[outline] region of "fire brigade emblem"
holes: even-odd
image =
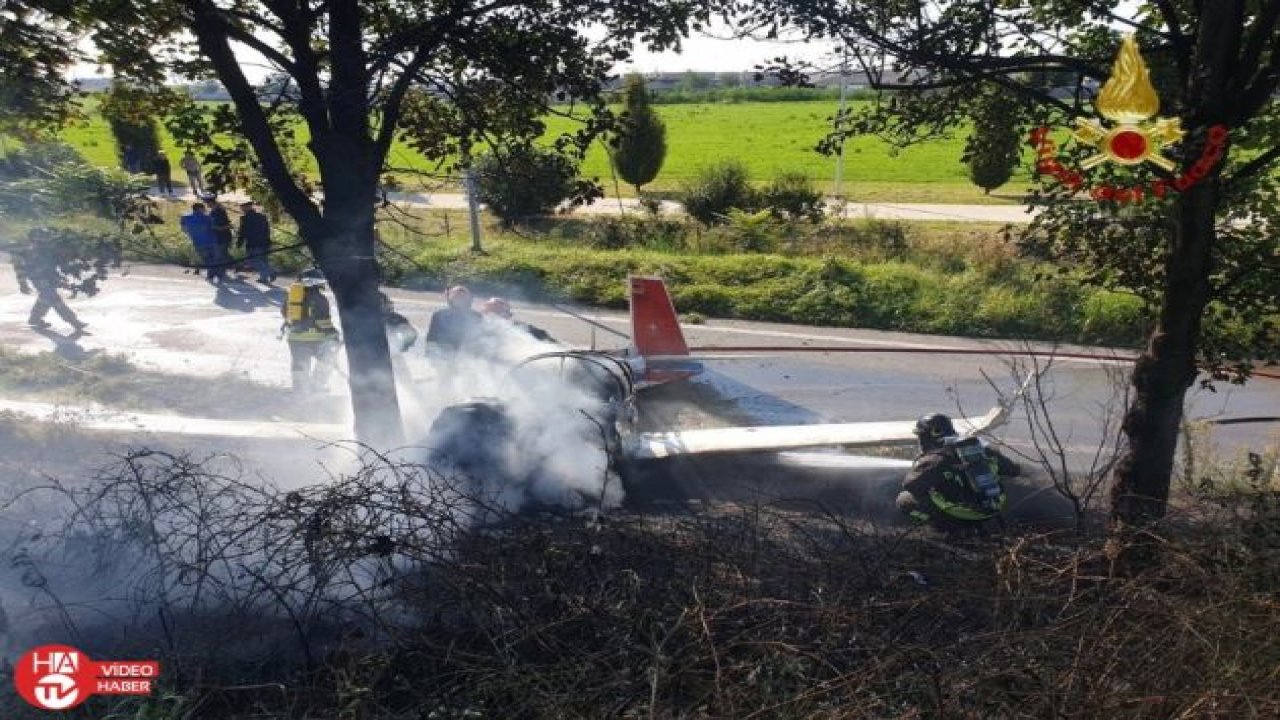
[[[1179,143],[1184,135],[1179,118],[1158,118],[1159,99],[1134,37],[1130,35],[1124,39],[1114,64],[1111,76],[1103,86],[1095,102],[1098,113],[1112,123],[1108,125],[1094,119],[1079,119],[1073,137],[1081,144],[1095,148],[1098,152],[1082,161],[1081,168],[1091,169],[1107,161],[1128,166],[1150,163],[1167,171],[1173,171],[1176,163],[1162,154],[1163,147]]]

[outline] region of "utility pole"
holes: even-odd
[[[847,105],[847,48],[841,48],[840,77],[840,88],[839,109],[837,117],[843,119]],[[843,149],[844,145],[844,136],[840,139],[837,152],[833,194],[842,204],[844,199],[842,191],[842,183],[844,167]]]
[[[467,200],[469,214],[471,241],[471,252],[478,254],[484,253],[481,241],[478,203],[476,197],[476,182],[470,156],[468,154],[464,159],[463,179],[464,189]]]

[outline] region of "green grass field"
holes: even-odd
[[[782,171],[800,171],[831,190],[837,159],[819,154],[813,148],[827,133],[839,103],[832,101],[778,103],[700,104],[654,106],[668,126],[668,156],[653,189],[670,191],[695,175],[699,168],[732,157],[745,163],[755,180],[765,181]],[[897,151],[879,138],[863,136],[846,143],[843,191],[853,199],[868,199],[868,190],[878,199],[902,199],[907,192],[920,201],[980,202],[983,194],[968,181],[966,168],[959,160],[963,147],[963,136]],[[584,174],[608,180],[612,177],[603,147],[596,147],[583,165]],[[1028,177],[1024,170],[1005,190],[1018,190]]]
[[[829,127],[829,118],[838,109],[836,100],[810,101],[680,104],[655,106],[668,126],[668,155],[662,171],[649,189],[664,192],[676,191],[702,167],[727,159],[738,159],[746,165],[756,181],[763,183],[781,171],[801,171],[832,193],[836,159],[818,154],[813,148]],[[881,201],[963,203],[1014,203],[1027,187],[1030,155],[1011,183],[988,197],[968,181],[965,168],[959,160],[963,144],[962,133],[950,139],[930,142],[898,152],[877,137],[859,137],[846,145],[842,191],[852,201]],[[63,137],[95,164],[115,163],[115,147],[104,119],[90,111],[87,123],[64,130]],[[582,170],[584,176],[599,178],[611,195],[615,190],[604,145],[599,144],[590,151]],[[426,160],[398,142],[390,157],[391,166],[419,170],[431,170]],[[549,124],[551,134],[571,130],[573,120],[554,118]],[[175,161],[179,152],[162,129],[162,141]],[[623,195],[634,194],[625,184],[619,188]],[[183,177],[175,164],[175,180]]]

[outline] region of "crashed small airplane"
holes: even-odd
[[[743,427],[683,430],[639,434],[634,438],[630,455],[637,459],[658,459],[683,455],[780,451],[822,447],[873,447],[915,445],[918,441],[913,432],[915,423],[913,419],[900,421]],[[691,355],[666,285],[660,278],[632,276],[629,281],[633,347],[625,354],[641,383],[638,388],[692,378],[704,370],[702,362]],[[967,435],[984,433],[1002,425],[1008,417],[1008,407],[997,406],[981,417],[962,417],[955,420],[957,428]]]
[[[625,478],[630,463],[698,455],[770,453],[818,448],[859,448],[916,445],[915,420],[670,430],[659,432],[640,432],[636,425],[638,401],[646,388],[689,380],[706,371],[703,360],[691,354],[665,283],[660,278],[634,276],[628,279],[630,295],[631,346],[621,351],[563,349],[536,354],[518,361],[510,370],[506,383],[493,397],[474,398],[445,408],[432,424],[425,443],[433,459],[472,476],[483,474],[506,476],[502,481],[519,485],[543,470],[543,463],[564,452],[566,445],[591,442],[606,452],[608,469]],[[988,432],[1006,422],[1008,406],[997,406],[983,416],[955,418],[956,428],[967,436]],[[521,431],[522,404],[545,418],[532,433]],[[563,393],[573,391],[581,395],[563,417],[550,417],[549,405],[564,407]],[[564,432],[549,444],[544,438],[548,425],[560,427],[578,422],[578,430]],[[538,396],[534,389],[550,386],[556,397]],[[865,458],[869,467],[884,467],[884,458]],[[857,467],[857,458],[849,457],[847,467]]]

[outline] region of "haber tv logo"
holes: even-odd
[[[159,673],[159,663],[154,661],[94,661],[78,649],[61,645],[44,645],[31,650],[20,658],[15,669],[14,682],[19,695],[30,704],[43,710],[66,710],[77,706],[93,695],[146,695],[152,693],[154,681]]]

